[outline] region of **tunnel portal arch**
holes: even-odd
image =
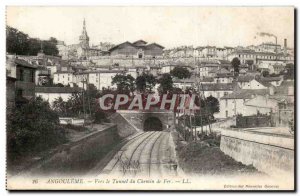
[[[159,118],[155,117],[151,117],[147,118],[144,122],[144,131],[161,131],[163,130],[163,126],[162,122]]]

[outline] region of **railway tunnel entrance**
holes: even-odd
[[[146,119],[144,123],[144,131],[162,131],[163,129],[163,125],[160,119],[156,117],[150,117]]]

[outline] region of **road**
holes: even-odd
[[[105,167],[100,175],[121,176],[125,176],[134,177],[138,176],[142,177],[146,177],[177,176],[177,168],[174,144],[171,137],[171,133],[166,131],[150,131],[141,133],[133,137],[119,150],[111,161]]]

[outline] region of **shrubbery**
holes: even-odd
[[[7,130],[8,158],[14,159],[20,155],[25,155],[31,153],[35,153],[44,150],[48,149],[51,147],[66,141],[65,133],[63,128],[59,126],[59,118],[56,112],[50,109],[48,102],[43,101],[39,96],[35,99],[31,100],[27,103],[17,107],[11,112],[7,114]]]

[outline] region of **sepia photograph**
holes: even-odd
[[[224,7],[186,6],[6,6],[5,30],[6,34],[5,68],[6,80],[6,190],[84,190],[119,191],[296,191],[295,157],[296,146],[295,127],[296,118],[295,103],[295,51],[296,9],[291,6]]]

